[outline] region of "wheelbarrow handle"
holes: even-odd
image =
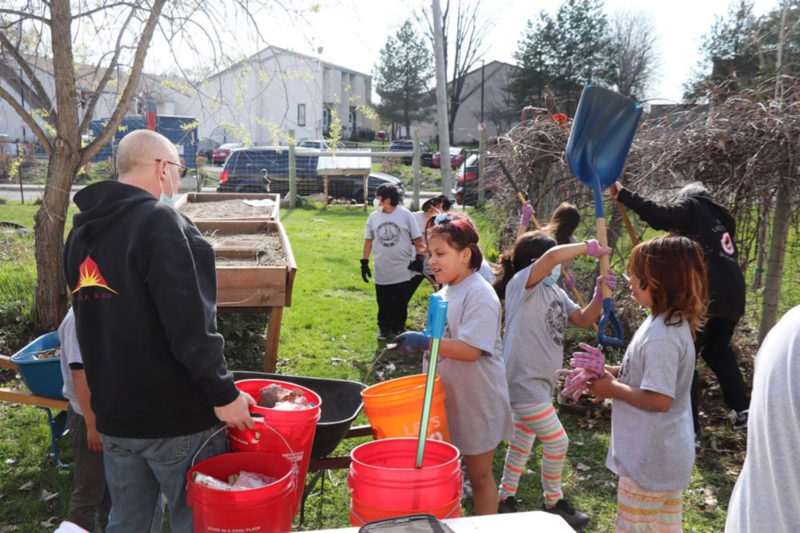
[[[613,306],[613,298],[604,298],[603,303],[603,312],[598,327],[598,342],[604,346],[623,347],[624,343],[622,327],[614,313]],[[614,331],[614,337],[604,335],[605,328],[610,324]]]

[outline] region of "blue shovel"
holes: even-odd
[[[431,344],[422,412],[418,440],[415,468],[421,468],[422,466],[429,422],[438,360],[439,344],[445,330],[448,302],[443,297],[437,294],[431,294],[429,302],[429,306],[424,334],[432,339]]]
[[[571,129],[566,151],[566,158],[570,168],[579,180],[594,190],[597,238],[601,246],[607,247],[607,238],[602,191],[616,182],[623,170],[642,112],[641,107],[632,100],[615,92],[591,84],[584,87]],[[603,283],[603,312],[598,328],[598,342],[603,345],[620,347],[624,345],[621,326],[614,313],[610,289]],[[609,256],[601,256],[600,261],[601,274],[605,276],[610,270]],[[605,336],[604,331],[610,323],[616,336]]]

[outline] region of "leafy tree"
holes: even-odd
[[[535,25],[530,22],[515,54],[519,70],[515,75],[509,88],[511,99],[518,107],[525,105],[544,105],[542,90],[548,86],[554,94],[558,110],[571,114],[575,109],[583,86],[587,83],[609,81],[612,77],[610,55],[611,51],[608,24],[601,0],[566,0],[559,8],[554,18],[542,11]]]
[[[382,118],[393,123],[399,123],[405,126],[407,135],[410,136],[411,121],[427,118],[430,111],[434,96],[429,87],[429,83],[433,75],[433,60],[432,53],[424,39],[416,33],[410,21],[406,20],[393,38],[391,35],[380,52],[380,60],[375,70],[376,90],[381,98],[381,103],[378,107],[378,111]]]

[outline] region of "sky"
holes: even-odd
[[[319,57],[324,60],[364,73],[371,73],[379,58],[379,52],[389,35],[393,35],[407,18],[412,17],[415,8],[430,7],[429,0],[310,0],[317,10],[298,15],[279,12],[265,15],[263,19],[269,26],[263,30],[272,45]],[[700,58],[699,51],[702,36],[708,33],[717,15],[725,15],[730,0],[605,0],[607,14],[619,11],[642,12],[649,15],[656,30],[659,67],[657,78],[644,98],[680,101],[683,86]],[[484,59],[487,63],[496,59],[514,64],[513,54],[529,20],[535,20],[542,9],[553,15],[563,0],[484,0],[486,13],[491,13],[494,25],[486,40]],[[756,0],[754,10],[758,16],[779,5],[779,0]]]

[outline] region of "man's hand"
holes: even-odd
[[[361,275],[364,282],[366,283],[370,282],[368,278],[372,276],[369,266],[369,259],[360,259],[361,267]]]
[[[408,266],[408,269],[419,273],[423,273],[423,266],[424,256],[420,254],[417,254],[414,260],[411,261]]]
[[[391,345],[387,345],[387,348],[394,350],[399,350],[403,352],[407,355],[412,355],[418,352],[422,352],[428,349],[430,339],[422,333],[409,331],[401,334],[396,337]]]
[[[102,453],[103,449],[101,440],[94,421],[85,420],[87,428],[87,444],[90,450],[96,453]]]
[[[612,199],[616,200],[621,189],[623,188],[620,182],[615,182],[615,183],[611,185],[608,189],[610,195]]]
[[[214,412],[218,419],[223,422],[229,427],[241,430],[254,428],[254,422],[249,411],[250,406],[256,405],[256,401],[248,394],[240,391],[239,395],[235,400],[228,404],[220,407],[214,407]]]

